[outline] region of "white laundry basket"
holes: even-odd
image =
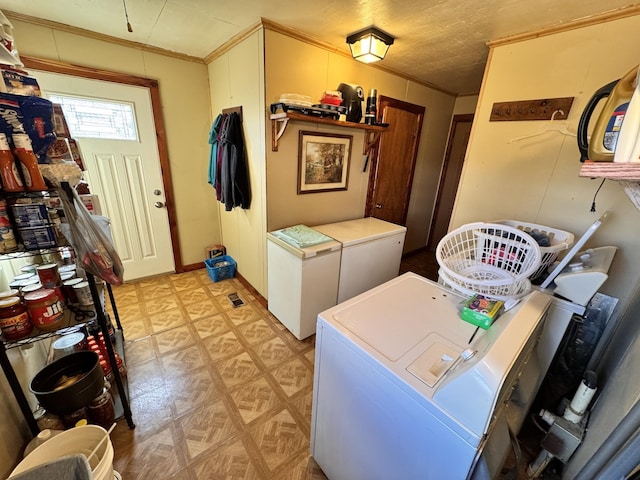
[[[533,237],[519,229],[506,225],[495,223],[471,223],[454,230],[443,237],[436,248],[436,258],[440,267],[439,274],[443,281],[452,288],[467,295],[480,294],[494,298],[505,300],[522,297],[530,290],[531,284],[528,278],[539,268],[542,254],[539,246]]]
[[[542,275],[556,260],[559,254],[573,245],[574,241],[574,236],[572,233],[558,229],[533,223],[524,222],[517,220],[500,220],[493,223],[511,226],[527,233],[536,232],[548,236],[550,242],[550,246],[540,246],[542,256],[540,266],[529,277],[530,280],[534,280]]]

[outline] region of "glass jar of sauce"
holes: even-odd
[[[28,336],[32,332],[33,326],[28,314],[27,309],[21,302],[20,298],[16,296],[0,299],[0,329],[4,338],[9,341],[18,340]]]

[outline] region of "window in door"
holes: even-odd
[[[98,100],[89,98],[55,94],[49,94],[48,97],[53,103],[60,104],[71,134],[76,138],[98,138],[116,140],[127,140],[138,141],[138,133],[133,105],[129,103]]]

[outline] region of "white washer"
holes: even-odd
[[[338,295],[338,304],[398,276],[406,231],[406,227],[395,224],[371,217],[317,226],[312,228],[342,243],[342,251]]]
[[[549,295],[533,291],[517,306],[501,315],[489,330],[480,330],[469,345],[476,327],[459,319],[458,309],[463,297],[414,273],[407,273],[322,313],[318,317],[312,415],[311,454],[330,480],[445,479],[496,478],[510,448],[509,431],[518,432],[534,398],[542,375],[535,349],[550,302]],[[476,353],[466,360],[462,354],[467,349]]]
[[[303,248],[288,242],[277,236],[277,232],[269,232],[267,236],[268,282],[268,310],[292,333],[301,340],[315,333],[317,314],[321,311],[335,305],[337,301],[338,282],[340,265],[340,243],[327,238],[323,243]]]

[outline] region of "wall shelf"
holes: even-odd
[[[365,139],[363,147],[363,155],[368,155],[372,149],[379,143],[380,134],[387,130],[388,126],[363,124],[359,123],[342,121],[326,118],[307,115],[289,111],[288,112],[272,114],[270,117],[272,124],[272,151],[278,151],[278,147],[279,141],[286,129],[290,120],[318,124],[360,129],[365,130]]]
[[[582,165],[579,174],[580,177],[598,178],[604,178],[614,180],[625,180],[640,181],[640,163],[627,163],[599,162],[585,161]]]

